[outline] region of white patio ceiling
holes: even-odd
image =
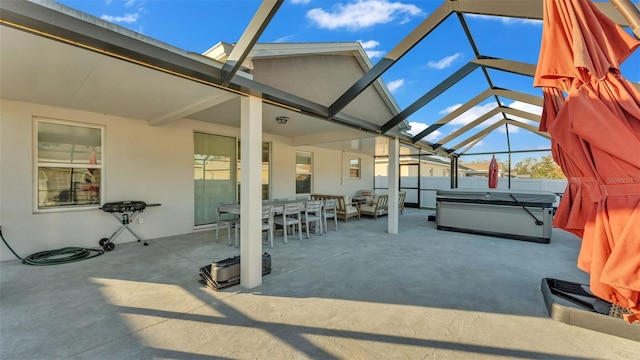
[[[473,33],[466,15],[474,14],[533,19],[542,19],[542,0],[447,0],[360,78],[330,104],[320,104],[255,81],[240,69],[262,33],[277,12],[282,1],[264,1],[225,64],[197,54],[190,53],[52,2],[35,3],[22,1],[0,0],[0,96],[5,99],[31,102],[145,120],[158,127],[182,117],[239,127],[239,97],[250,93],[265,99],[263,128],[265,132],[291,137],[294,144],[317,144],[343,150],[379,155],[386,155],[386,144],[376,136],[399,136],[404,144],[442,155],[457,155],[468,151],[472,146],[500,128],[510,125],[546,138],[547,134],[537,132],[538,114],[509,107],[505,99],[540,107],[541,99],[535,91],[525,92],[509,86],[508,76],[531,78],[536,65],[514,59],[491,57],[480,52],[474,39],[481,37]],[[424,92],[410,105],[398,111],[396,115],[382,121],[373,115],[358,119],[344,111],[358,102],[361,94],[395,66],[402,66],[401,59],[420,48],[444,21],[457,21],[476,57]],[[465,81],[484,82],[486,87],[474,96],[461,98],[459,109],[433,120],[422,132],[412,136],[399,132],[397,125],[422,111],[447,90]],[[495,106],[482,106],[489,109],[467,125],[437,137],[430,136],[472,107],[494,101]],[[626,21],[609,2],[596,4],[617,23],[626,25]],[[278,126],[273,119],[284,114],[293,120],[285,126]]]

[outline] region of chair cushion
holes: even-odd
[[[360,206],[360,211],[362,212],[373,213],[375,208],[375,205],[373,204],[365,204]]]

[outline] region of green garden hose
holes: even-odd
[[[61,264],[74,262],[89,259],[104,254],[105,251],[101,249],[74,247],[67,247],[55,250],[44,251],[33,254],[24,258],[22,258],[18,255],[16,253],[7,242],[2,234],[2,230],[0,228],[0,237],[9,250],[19,259],[25,264],[32,265],[41,266]]]

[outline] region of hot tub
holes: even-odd
[[[491,189],[487,190],[473,189],[453,189],[449,190],[438,190],[436,194],[436,225],[439,230],[466,232],[541,243],[550,243],[552,228],[551,224],[556,194],[552,192],[542,191],[508,190]]]

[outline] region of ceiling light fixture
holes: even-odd
[[[288,122],[289,118],[285,116],[280,116],[276,117],[277,124],[286,124]]]

